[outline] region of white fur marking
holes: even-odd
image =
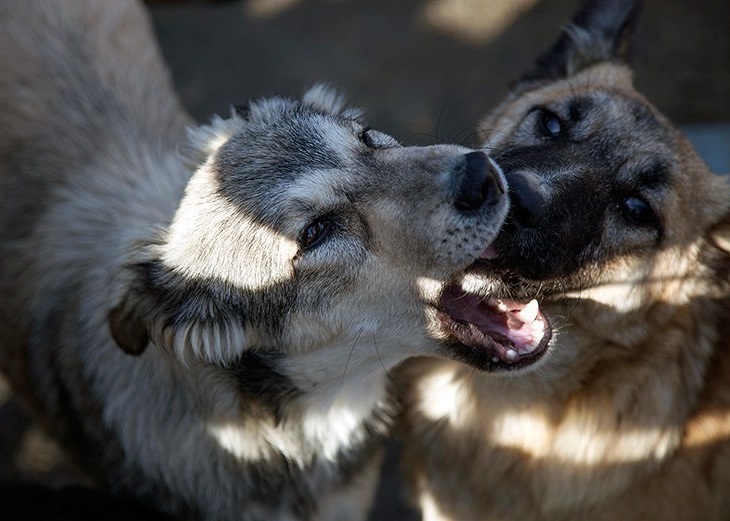
[[[371,414],[376,403],[384,398],[383,375],[378,375],[339,387],[332,393],[331,388],[323,389],[315,395],[305,396],[300,429],[292,429],[290,425],[276,426],[269,423],[259,423],[253,428],[231,421],[209,424],[208,431],[221,447],[234,456],[246,461],[267,461],[275,450],[303,467],[316,456],[334,462],[338,461],[339,452],[347,449],[363,440],[366,434],[362,429],[363,423]]]
[[[306,438],[312,440],[320,448],[322,456],[326,459],[336,462],[339,451],[361,441],[365,437],[362,428],[363,422],[371,414],[375,401],[382,399],[383,379],[382,375],[375,376],[358,382],[351,382],[342,386],[334,398],[322,393],[316,396],[316,401],[312,401],[308,412],[303,419],[303,431]]]

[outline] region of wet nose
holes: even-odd
[[[475,151],[465,154],[464,159],[461,178],[455,202],[456,208],[464,211],[475,210],[486,204],[494,204],[506,191],[504,177],[500,169],[484,152]]]
[[[531,228],[537,227],[544,221],[548,208],[549,195],[547,186],[538,175],[532,172],[522,170],[507,174],[511,204],[511,214],[514,221],[523,226]]]

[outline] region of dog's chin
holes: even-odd
[[[457,282],[447,285],[442,293],[437,314],[442,330],[448,337],[447,348],[447,355],[465,363],[486,371],[523,370],[531,367],[543,358],[549,350],[552,336],[552,327],[549,319],[540,309],[538,300],[520,301],[492,296],[484,296],[469,291]]]

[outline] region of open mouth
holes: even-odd
[[[542,313],[536,300],[525,303],[505,299],[485,298],[465,292],[458,284],[450,284],[444,291],[438,316],[444,328],[459,344],[453,347],[458,357],[465,362],[486,370],[523,368],[540,360],[546,352],[552,333],[552,329],[546,316]]]

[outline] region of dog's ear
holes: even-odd
[[[242,303],[225,286],[212,281],[191,280],[163,266],[159,260],[137,264],[128,268],[130,276],[125,292],[119,302],[108,314],[108,321],[112,337],[125,352],[138,355],[151,343],[175,354],[182,362],[187,362],[189,355],[213,363],[225,363],[237,359],[246,348],[245,314]]]
[[[360,108],[347,107],[346,102],[346,98],[342,94],[332,87],[322,84],[316,84],[304,93],[302,99],[302,103],[307,106],[314,108],[316,110],[332,114],[342,115],[348,118],[357,120],[362,117],[363,112]]]
[[[640,10],[640,0],[584,0],[572,20],[563,30],[562,34],[550,49],[537,60],[536,67],[522,78],[522,81],[555,80],[572,75],[590,66],[601,62],[612,61],[624,62],[628,61],[630,49],[630,41]]]
[[[249,115],[250,109],[248,105],[232,107],[230,117],[226,118],[222,118],[216,115],[206,124],[188,128],[188,138],[189,142],[186,151],[187,155],[192,159],[192,167],[196,167],[208,159],[226,142],[238,131],[244,126]]]
[[[190,354],[212,361],[223,361],[243,352],[246,337],[241,309],[233,309],[224,289],[225,285],[208,280],[197,280],[183,275],[186,271],[165,266],[160,259],[160,249],[166,241],[161,239],[151,244],[138,246],[135,254],[139,258],[124,270],[124,292],[116,305],[108,314],[108,322],[113,339],[128,354],[141,354],[150,342],[174,353],[183,360]],[[229,118],[214,117],[208,124],[189,129],[189,144],[187,154],[192,167],[200,165],[199,184],[206,185],[207,164],[221,146],[246,124],[246,111],[233,109]],[[185,192],[195,191],[191,180]],[[161,236],[169,235],[166,230]]]

